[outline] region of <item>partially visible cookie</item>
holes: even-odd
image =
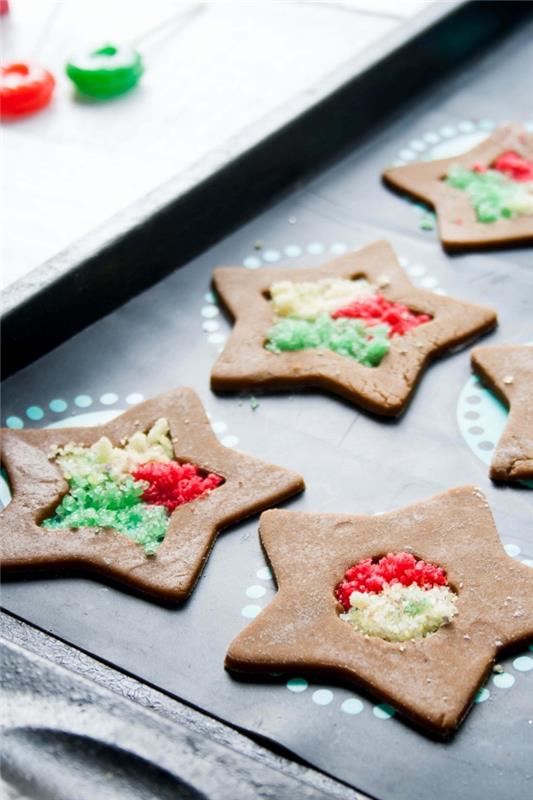
[[[476,348],[472,353],[472,368],[486,386],[496,394],[509,408],[509,417],[502,435],[496,447],[490,469],[490,478],[501,481],[513,481],[533,478],[533,345],[511,345],[509,346],[491,346]]]
[[[179,388],[138,405],[101,427],[2,431],[2,461],[8,473],[14,498],[0,515],[1,562],[4,575],[52,570],[68,574],[75,570],[104,575],[169,602],[183,600],[193,591],[219,530],[304,490],[304,480],[297,474],[224,447],[215,436],[199,399],[192,389]]]
[[[279,589],[272,602],[230,643],[225,662],[227,670],[265,675],[277,671],[314,676],[333,682],[352,683],[393,706],[423,728],[442,737],[448,735],[461,723],[500,650],[533,637],[533,570],[505,554],[488,505],[480,490],[466,485],[398,510],[372,517],[268,510],[260,518],[260,537]]]
[[[424,368],[433,358],[490,330],[497,324],[496,314],[492,309],[414,287],[399,264],[391,247],[386,241],[378,241],[358,251],[340,257],[318,268],[298,269],[267,268],[252,272],[243,268],[223,267],[215,269],[213,280],[216,291],[236,322],[233,332],[212,370],[211,383],[213,389],[226,392],[253,389],[289,390],[300,387],[316,387],[339,394],[355,404],[380,415],[397,416],[405,409]]]
[[[394,188],[432,206],[436,210],[439,233],[443,244],[448,250],[477,249],[533,242],[533,135],[516,123],[497,130],[483,142],[471,150],[451,158],[417,162],[388,169],[383,173],[383,180]]]

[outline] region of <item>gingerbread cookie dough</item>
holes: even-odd
[[[510,481],[533,479],[533,345],[511,345],[509,346],[493,346],[476,348],[472,353],[472,369],[489,389],[494,392],[509,409],[509,417],[503,433],[497,445],[490,467],[490,477],[499,481]]]
[[[276,511],[262,513],[259,534],[279,588],[274,600],[233,640],[226,655],[226,668],[231,671],[264,674],[276,671],[303,673],[326,680],[352,683],[398,709],[415,723],[440,736],[447,736],[460,724],[501,649],[533,637],[533,570],[504,553],[488,504],[479,489],[469,486],[453,489],[422,502],[383,515],[362,516]]]
[[[516,123],[499,129],[478,146],[460,155],[434,161],[417,162],[385,170],[383,180],[394,188],[432,206],[437,214],[439,234],[445,248],[450,250],[477,249],[533,242],[533,135]]]
[[[497,321],[495,311],[485,307],[439,295],[413,286],[400,266],[390,245],[382,240],[357,251],[338,258],[317,269],[263,269],[253,273],[243,268],[217,268],[214,273],[214,287],[237,324],[212,370],[211,385],[216,391],[237,391],[248,389],[290,390],[299,387],[312,386],[334,392],[377,414],[396,417],[405,409],[423,370],[431,359],[492,329]]]
[[[10,480],[13,499],[0,515],[0,540],[4,575],[47,570],[70,572],[76,569],[106,576],[168,601],[182,601],[192,592],[219,530],[303,490],[304,482],[300,475],[221,446],[214,434],[198,396],[190,389],[181,387],[136,406],[102,427],[2,431],[2,459]]]

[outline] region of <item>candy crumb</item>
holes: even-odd
[[[509,385],[513,383],[514,381],[514,380],[513,376],[508,375],[503,378],[503,382],[505,385]]]
[[[420,229],[426,231],[431,231],[435,229],[436,219],[434,212],[426,212],[421,215],[420,219],[419,224]]]
[[[250,398],[250,406],[253,412],[254,411],[260,406],[260,404],[258,400],[257,400],[255,396],[251,395]]]

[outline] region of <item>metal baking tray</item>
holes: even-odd
[[[280,264],[317,265],[334,255],[384,237],[390,240],[415,284],[496,307],[501,324],[486,342],[528,342],[533,308],[531,250],[447,256],[434,232],[419,229],[420,208],[384,189],[378,177],[387,164],[465,149],[502,120],[518,119],[533,126],[527,77],[532,65],[533,7],[527,3],[459,3],[414,26],[408,40],[398,43],[272,135],[182,194],[173,182],[50,265],[36,291],[30,280],[10,294],[4,337],[6,352],[3,413],[10,425],[91,424],[175,385],[191,385],[201,395],[221,442],[303,473],[308,486],[304,495],[286,504],[292,509],[362,513],[380,513],[456,485],[475,483],[486,493],[507,551],[521,560],[533,560],[532,495],[527,487],[497,487],[489,481],[486,461],[500,424],[487,393],[470,377],[468,350],[439,360],[428,369],[406,414],[399,420],[379,420],[334,397],[314,391],[260,395],[258,408],[249,395],[215,396],[209,389],[209,371],[230,327],[210,288],[211,269],[218,264],[242,264],[251,269]],[[232,527],[220,537],[194,594],[183,607],[169,608],[93,579],[54,577],[10,581],[3,586],[3,605],[9,613],[164,692],[289,751],[315,767],[380,800],[447,800],[459,796],[485,800],[527,796],[532,784],[527,742],[533,714],[528,648],[502,659],[504,672],[492,676],[462,728],[448,743],[436,742],[417,732],[377,700],[342,687],[315,684],[305,675],[273,676],[269,682],[235,680],[222,669],[227,643],[275,593],[257,537],[257,518]],[[464,421],[475,406],[480,416],[475,427]]]

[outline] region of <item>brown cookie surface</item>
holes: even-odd
[[[407,165],[387,169],[383,174],[384,181],[394,188],[432,206],[436,210],[439,234],[443,244],[448,250],[478,249],[533,242],[533,216],[527,215],[485,223],[479,221],[465,191],[450,186],[444,179],[450,167],[457,164],[469,169],[476,165],[489,168],[498,157],[507,151],[512,151],[529,161],[533,161],[533,134],[527,132],[520,125],[514,124],[497,130],[482,143],[465,153],[445,159],[412,163]]]
[[[52,568],[66,571],[77,569],[106,576],[157,597],[171,601],[183,601],[192,591],[220,529],[304,490],[304,480],[297,474],[232,450],[221,445],[212,430],[200,400],[192,389],[180,387],[136,406],[102,427],[26,430],[2,430],[2,461],[8,472],[13,499],[0,515],[0,541],[4,574],[31,572]],[[155,555],[148,557],[140,545],[113,529],[80,528],[76,529],[44,529],[39,523],[52,514],[68,490],[68,485],[57,463],[49,457],[51,452],[70,443],[90,446],[106,435],[115,447],[137,431],[146,431],[161,417],[168,419],[175,459],[181,463],[190,462],[207,473],[215,473],[223,478],[223,483],[212,492],[176,508],[170,516],[167,532]]]
[[[319,268],[299,269],[262,269],[254,273],[244,268],[222,267],[214,270],[214,287],[235,321],[234,330],[212,370],[211,385],[217,391],[236,391],[255,388],[283,390],[312,386],[336,393],[372,412],[388,416],[397,416],[405,409],[423,370],[431,359],[492,329],[497,323],[496,313],[490,308],[442,296],[430,291],[414,287],[399,264],[390,245],[384,241],[378,241],[356,252],[342,256]],[[317,281],[324,278],[354,279],[362,277],[375,285],[386,299],[407,305],[413,311],[430,315],[433,320],[390,340],[390,350],[377,367],[368,367],[350,358],[328,350],[312,349],[274,353],[265,348],[266,333],[273,323],[274,313],[268,294],[272,283],[278,281]]]
[[[260,521],[261,541],[276,578],[278,591],[273,601],[232,641],[226,656],[226,669],[238,672],[261,673],[293,671],[351,683],[392,704],[414,722],[439,735],[449,735],[461,722],[501,648],[524,640],[533,635],[533,571],[507,555],[500,542],[488,504],[476,487],[460,487],[384,515],[360,516],[277,511],[263,512]],[[422,638],[399,642],[363,635],[338,616],[343,610],[333,594],[346,569],[360,560],[405,551],[445,568],[450,586],[457,592],[457,614],[449,624]]]
[[[480,378],[509,408],[509,416],[504,430],[495,450],[490,469],[491,478],[502,481],[513,481],[533,478],[533,345],[512,345],[510,346],[491,346],[476,348],[471,355],[473,370]]]

